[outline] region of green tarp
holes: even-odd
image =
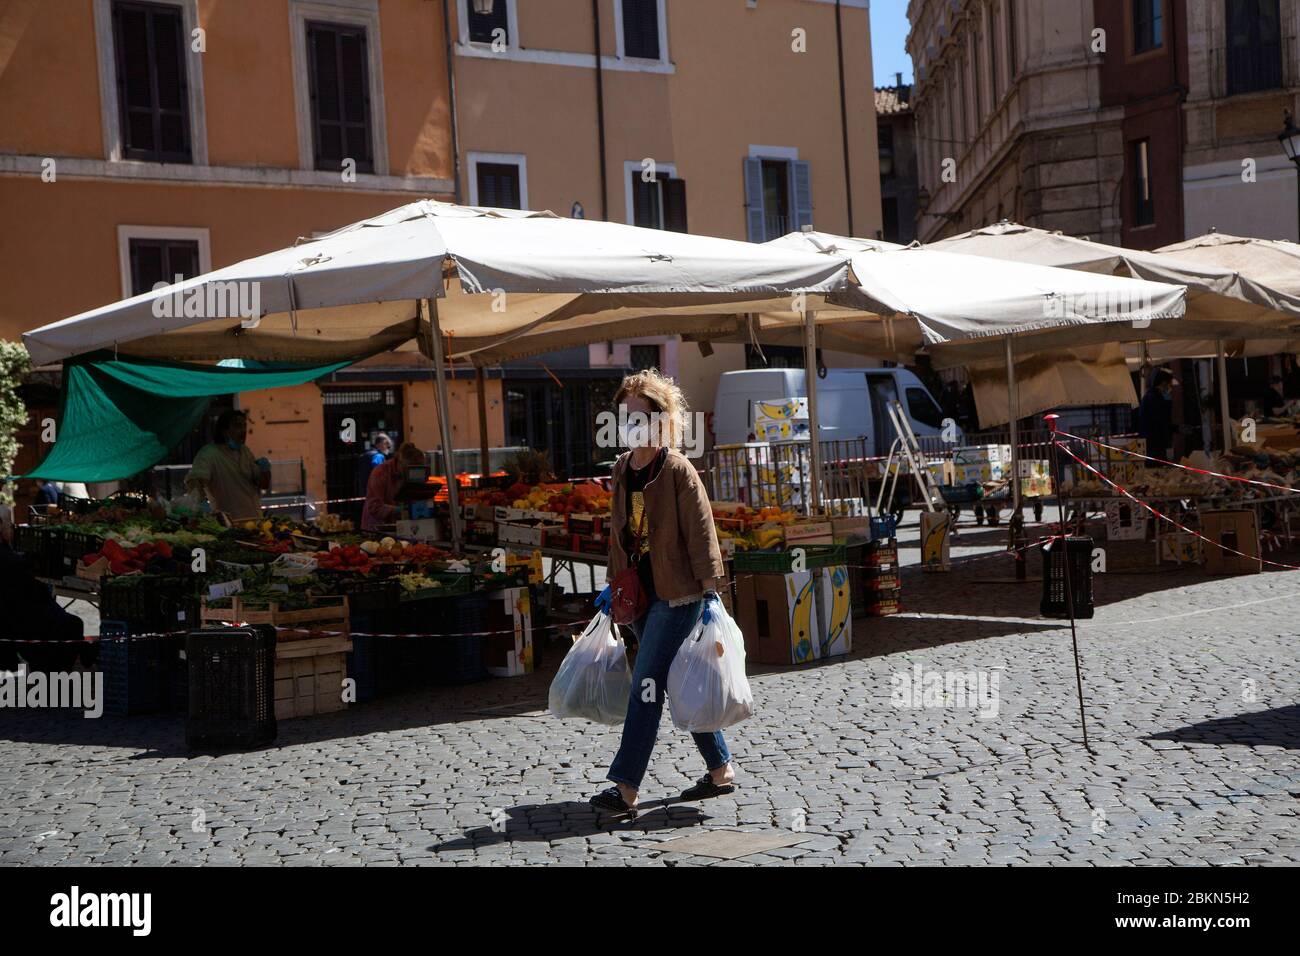
[[[56,442],[45,460],[25,477],[63,481],[92,482],[125,479],[157,464],[199,424],[210,399],[214,396],[307,383],[349,365],[351,361],[311,367],[250,369],[113,358],[111,353],[94,353],[64,363],[60,418]]]

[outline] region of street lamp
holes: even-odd
[[[1298,218],[1297,235],[1300,240],[1300,130],[1294,123],[1291,111],[1284,111],[1285,121],[1284,127],[1277,137],[1287,158],[1297,167],[1297,214]]]

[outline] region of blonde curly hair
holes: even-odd
[[[678,447],[682,442],[689,410],[687,402],[680,388],[673,379],[664,375],[656,368],[650,368],[624,377],[614,397],[615,407],[622,406],[629,396],[638,396],[645,400],[653,411],[660,413],[663,430],[661,444],[671,447]]]

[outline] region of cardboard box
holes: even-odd
[[[921,537],[921,558],[923,568],[928,571],[950,571],[950,543],[952,516],[948,511],[935,512],[923,511],[921,515],[920,531]]]
[[[1202,560],[1202,541],[1197,537],[1187,532],[1177,531],[1169,534],[1162,534],[1159,539],[1159,560],[1163,562],[1188,563],[1200,564]]]
[[[1149,514],[1135,503],[1128,501],[1113,501],[1106,504],[1105,514],[1107,539],[1113,541],[1136,540],[1146,540],[1149,523]]]
[[[949,484],[968,484],[973,483],[984,484],[1001,481],[1008,475],[1008,463],[996,462],[972,463],[955,466],[955,480]]]
[[[809,427],[807,401],[806,397],[789,397],[754,402],[754,436],[761,441],[772,441],[791,440],[809,437]]]
[[[970,465],[981,465],[995,463],[1005,464],[1011,462],[1011,452],[1009,444],[996,445],[959,446],[953,449],[953,464],[958,469]]]
[[[435,541],[443,539],[442,530],[442,519],[434,518],[422,518],[424,519],[410,520],[405,519],[396,521],[396,531],[398,536],[419,541]]]
[[[851,649],[851,629],[852,623],[848,569],[842,565],[784,574],[753,573],[740,576],[736,585],[736,620],[744,636],[747,656],[756,663],[775,664],[801,664],[848,653]]]
[[[1046,497],[1052,495],[1053,485],[1051,478],[1042,477],[1020,478],[1021,496],[1027,498]]]
[[[851,541],[859,539],[870,540],[870,519],[864,516],[858,517],[836,517],[831,519],[832,534],[835,541]]]
[[[784,535],[787,547],[812,544],[834,544],[833,525],[831,521],[813,521],[815,522],[793,523],[785,526]]]
[[[541,548],[548,546],[548,540],[553,541],[558,538],[562,547],[570,543],[564,540],[565,532],[563,524],[540,524],[530,525],[511,523],[498,523],[496,526],[498,543]]]
[[[346,678],[346,655],[352,648],[352,640],[334,637],[277,644],[276,652],[274,703],[276,721],[343,710],[346,706],[343,697],[343,682]]]
[[[1255,573],[1261,571],[1259,532],[1256,513],[1253,509],[1238,510],[1204,511],[1200,514],[1202,535],[1223,547],[1208,543],[1204,543],[1204,560],[1207,573],[1216,574],[1232,574]]]
[[[1036,478],[1051,479],[1050,461],[1043,459],[1024,459],[1017,462],[1017,475],[1022,478]]]
[[[483,664],[491,675],[501,677],[523,676],[533,672],[534,662],[533,638],[531,626],[531,595],[528,587],[513,587],[487,594],[488,607],[483,630],[501,632],[485,635],[483,642]]]

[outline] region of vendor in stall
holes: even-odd
[[[219,416],[214,427],[214,441],[198,452],[185,482],[186,490],[210,502],[213,510],[222,512],[232,519],[261,518],[261,493],[270,487],[270,464],[265,458],[255,459],[245,443],[247,432],[247,417],[245,412],[228,409]]]
[[[1179,383],[1167,368],[1159,368],[1153,373],[1149,389],[1145,393],[1140,404],[1138,428],[1139,434],[1146,440],[1147,454],[1158,459],[1169,460],[1173,428],[1172,404],[1173,388]]]
[[[366,496],[361,525],[363,531],[378,531],[382,525],[393,523],[400,511],[395,499],[402,486],[408,468],[419,467],[425,463],[425,453],[412,443],[404,441],[398,449],[395,457],[377,465],[370,474],[366,489]]]

